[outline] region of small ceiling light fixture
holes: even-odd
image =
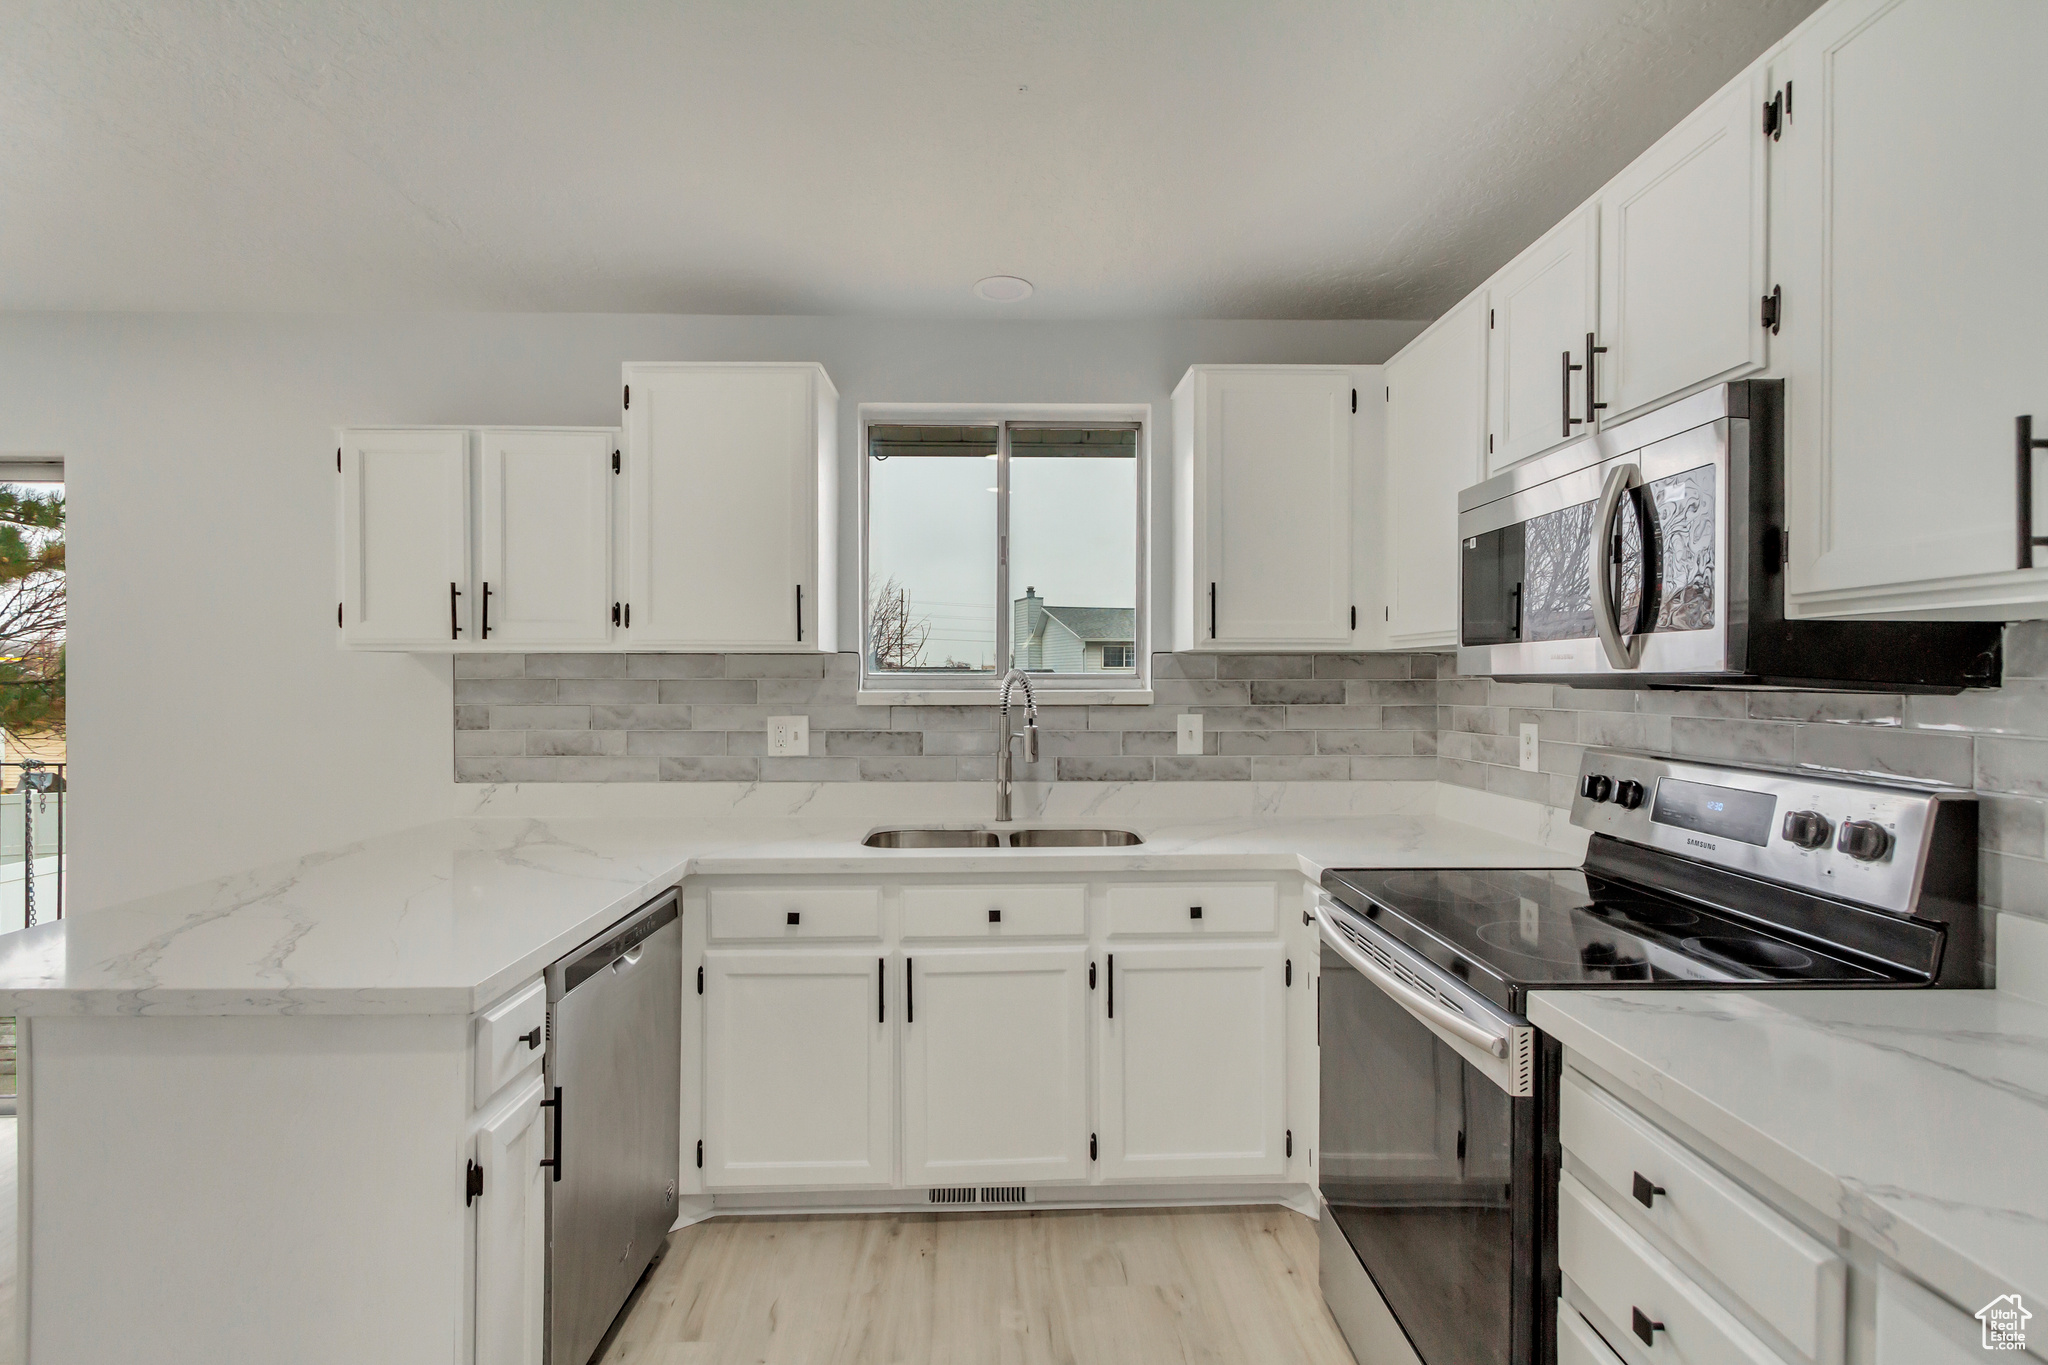
[[[997,275],[985,278],[977,282],[973,291],[977,297],[991,302],[1004,303],[1018,302],[1030,297],[1034,288],[1029,281],[1013,276]]]

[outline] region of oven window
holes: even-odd
[[[1512,1099],[1333,952],[1325,949],[1321,987],[1321,1189],[1333,1217],[1426,1365],[1498,1365],[1509,1360],[1513,1338]]]

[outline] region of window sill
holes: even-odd
[[[879,689],[858,691],[857,704],[869,706],[1000,706],[1000,690],[989,688],[973,689]],[[1034,693],[1038,707],[1084,705],[1151,705],[1155,699],[1151,688],[1094,689],[1040,688]],[[1022,689],[1012,691],[1012,706],[1021,705]]]

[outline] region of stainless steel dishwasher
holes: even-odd
[[[547,969],[548,1045],[545,1057],[552,1120],[546,1165],[553,1166],[548,1189],[547,1359],[551,1365],[586,1365],[674,1223],[679,1172],[681,945],[678,894],[672,891],[612,926]]]

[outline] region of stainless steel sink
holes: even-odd
[[[1123,847],[1138,845],[1143,842],[1141,837],[1129,831],[1109,829],[1032,829],[1013,832],[1010,836],[1012,847],[1024,848]]]
[[[891,829],[874,832],[863,841],[867,847],[886,849],[995,848],[1002,846],[1002,837],[994,831],[972,829]]]

